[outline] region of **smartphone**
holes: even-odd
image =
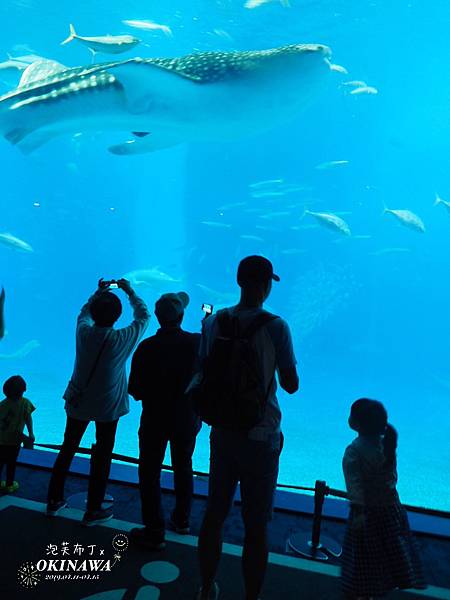
[[[118,289],[118,284],[114,282],[113,282],[109,284],[109,289]]]
[[[204,303],[202,305],[202,310],[208,315],[212,314],[213,310],[213,306],[212,304]]]

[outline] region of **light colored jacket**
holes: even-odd
[[[129,326],[116,330],[111,327],[99,327],[93,324],[90,314],[89,306],[97,293],[92,296],[82,308],[77,320],[76,339],[76,356],[74,369],[71,380],[74,386],[82,391],[81,399],[77,402],[70,401],[70,385],[66,390],[63,396],[66,400],[65,408],[68,416],[76,419],[106,422],[113,422],[129,412],[129,400],[127,390],[126,362],[147,328],[150,317],[146,304],[134,292],[128,296],[134,313],[134,320]],[[90,381],[86,384],[102,346],[101,354]]]

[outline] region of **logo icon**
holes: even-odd
[[[117,533],[111,543],[113,552],[102,547],[97,544],[84,544],[76,542],[63,541],[53,542],[46,545],[45,550],[45,557],[34,563],[30,561],[21,564],[17,572],[18,583],[24,587],[30,589],[34,588],[43,581],[51,581],[55,582],[64,580],[81,581],[97,581],[102,577],[104,572],[109,572],[123,557],[129,545],[128,537],[122,533]]]
[[[119,533],[113,538],[112,542],[112,546],[115,551],[119,552],[123,552],[128,548],[128,544],[129,544],[128,538],[125,534]]]
[[[39,584],[40,580],[40,574],[35,565],[31,562],[26,562],[21,565],[18,570],[18,579],[20,584],[27,588],[33,588]]]

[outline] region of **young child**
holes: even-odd
[[[349,424],[359,435],[346,449],[343,460],[343,469],[351,508],[343,546],[342,563],[342,586],[347,599],[374,600],[397,588],[403,589],[410,588],[422,589],[426,587],[418,554],[409,527],[406,511],[401,505],[396,488],[397,480],[396,456],[397,432],[389,423],[386,410],[380,402],[364,398],[356,401],[351,408]]]
[[[26,383],[21,376],[16,375],[9,378],[3,385],[4,400],[0,402],[0,479],[5,465],[6,467],[6,481],[1,481],[1,490],[7,493],[15,492],[19,488],[19,484],[14,479],[17,459],[22,441],[24,426],[26,425],[31,441],[34,441],[33,427],[31,414],[35,409],[32,403],[22,395],[26,390]]]

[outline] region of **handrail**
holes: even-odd
[[[450,511],[446,511],[409,505],[401,503],[407,511],[432,516],[436,516],[441,518],[450,519]],[[332,488],[324,484],[324,496],[332,496],[343,499],[348,499],[347,492]],[[302,491],[316,492],[318,488],[277,483],[277,488],[288,489]],[[138,465],[139,461],[137,458],[115,453],[113,453],[111,459]],[[46,444],[34,443],[34,446],[56,450],[60,450],[61,445],[53,444]],[[92,455],[92,450],[88,448],[79,447],[76,453],[88,455]],[[209,473],[193,470],[193,474],[198,477],[209,478]],[[173,466],[162,464],[162,470],[173,471]]]

